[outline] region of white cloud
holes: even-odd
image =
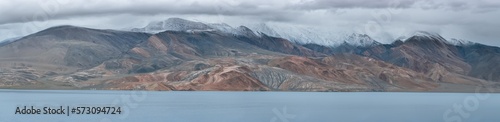
[[[487,44],[500,46],[499,38],[500,18],[500,2],[496,0],[479,0],[475,1],[463,0],[399,0],[395,2],[391,0],[376,1],[368,0],[258,0],[251,1],[225,0],[208,1],[204,0],[146,0],[43,0],[2,0],[0,4],[0,40],[17,36],[25,35],[54,26],[67,24],[94,28],[111,29],[120,29],[134,27],[142,27],[151,21],[167,19],[169,17],[177,17],[206,22],[224,22],[234,26],[272,21],[293,25],[302,25],[320,27],[334,31],[345,30],[352,31],[377,22],[380,30],[370,36],[387,43],[405,33],[418,30],[436,32],[450,38],[462,38]],[[401,4],[390,4],[391,2]]]

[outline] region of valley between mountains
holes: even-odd
[[[500,91],[500,48],[476,43],[453,43],[436,34],[425,32],[419,32],[404,40],[397,40],[390,44],[379,43],[362,34],[354,34],[345,41],[358,43],[341,43],[335,46],[310,43],[299,43],[278,35],[268,34],[242,26],[234,28],[221,24],[208,24],[173,18],[153,26],[133,29],[129,31],[103,30],[72,26],[57,26],[11,41],[0,43],[0,88],[27,89],[84,89],[115,90],[196,91],[415,91],[438,92],[483,92]]]

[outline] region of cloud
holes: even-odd
[[[329,9],[350,8],[408,8],[412,6],[416,1],[414,0],[315,0],[311,1],[304,1],[300,4],[293,6],[294,8],[303,9],[315,10],[316,9]]]
[[[213,1],[199,0],[184,0],[180,1],[174,0],[149,0],[147,1],[139,0],[73,0],[70,2],[60,2],[63,0],[45,0],[48,2],[33,2],[30,0],[14,0],[12,1],[3,1],[0,4],[0,15],[5,16],[0,19],[0,24],[14,23],[34,21],[39,21],[72,17],[77,16],[108,15],[124,14],[141,15],[175,14],[180,15],[214,15],[237,16],[262,16],[277,20],[284,20],[284,16],[273,18],[272,17],[291,14],[293,11],[282,10],[278,2],[275,6],[264,2],[244,2],[224,0]],[[281,0],[282,3],[287,1]]]
[[[292,25],[301,25],[319,27],[333,31],[331,32],[350,30],[373,22],[379,24],[382,30],[381,35],[376,35],[387,41],[391,41],[390,38],[397,38],[402,31],[420,30],[425,31],[438,31],[446,36],[456,38],[463,38],[484,43],[500,45],[499,40],[500,16],[500,1],[496,0],[374,0],[251,0],[245,1],[239,0],[137,0],[0,0],[0,40],[16,36],[21,36],[33,33],[49,27],[66,24],[96,28],[120,29],[130,27],[141,27],[152,21],[164,20],[170,17],[178,17],[193,20],[209,22],[224,22],[234,26],[244,25],[250,23],[277,22]]]
[[[299,4],[294,5],[289,7],[295,9],[311,10],[328,9],[345,9],[354,8],[377,9],[408,9],[412,8],[425,9],[439,9],[459,11],[469,10],[473,10],[477,12],[486,12],[498,10],[500,7],[500,2],[496,0],[477,0],[473,1],[469,0],[310,0],[308,1],[303,1]]]
[[[295,16],[307,13],[312,10],[319,10],[330,9],[334,10],[341,9],[353,9],[357,8],[368,9],[386,9],[395,8],[406,9],[410,8],[431,9],[467,10],[472,9],[476,12],[488,12],[497,10],[500,6],[500,2],[493,0],[472,1],[468,0],[294,0],[258,0],[252,1],[220,0],[211,1],[203,0],[184,0],[180,1],[176,0],[100,0],[36,0],[35,2],[32,0],[5,0],[0,2],[0,24],[17,23],[58,19],[63,19],[73,17],[123,14],[140,15],[158,15],[162,14],[181,15],[209,15],[232,16],[246,16],[263,17],[259,19],[274,21],[290,21]]]

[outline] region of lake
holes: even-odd
[[[86,91],[80,90],[0,90],[0,122],[35,121],[57,122],[76,121],[111,122],[149,122],[153,121],[186,122],[190,121],[197,122],[330,122],[334,121],[349,122],[364,122],[368,121],[387,122],[452,122],[456,121],[487,122],[500,122],[500,94],[488,93],[415,93],[391,92],[209,92],[153,91],[100,91],[90,90]],[[37,108],[50,107],[56,108],[61,107],[65,108],[80,107],[121,107],[121,114],[97,114],[31,115],[15,114],[17,107],[32,106]]]

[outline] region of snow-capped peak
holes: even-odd
[[[366,46],[380,44],[380,43],[376,41],[367,35],[365,34],[356,34],[345,32],[334,32],[330,30],[325,30],[325,29],[308,26],[296,25],[290,25],[274,23],[263,23],[255,25],[251,28],[259,33],[267,34],[266,35],[278,37],[287,39],[294,42],[303,44],[312,43],[327,46],[335,47],[343,44],[347,44],[357,46]]]
[[[328,46],[338,46],[343,44],[347,44],[357,46],[367,46],[381,44],[365,34],[360,34],[341,32],[334,32],[330,30],[326,30],[321,28],[317,28],[309,26],[293,25],[286,24],[266,23],[261,23],[254,26],[251,25],[250,28],[243,26],[238,27],[234,28],[227,24],[223,23],[208,23],[196,22],[178,18],[169,18],[169,19],[162,21],[153,22],[149,23],[146,27],[142,28],[136,28],[131,30],[133,31],[140,32],[157,33],[169,30],[174,31],[196,32],[203,31],[217,31],[229,34],[247,36],[262,36],[262,34],[270,36],[283,38],[300,44],[313,43]]]
[[[235,29],[229,25],[225,23],[210,23],[206,25],[210,26],[209,27],[215,30],[216,30],[228,33],[235,34],[236,34]]]
[[[415,37],[422,38],[426,38],[430,40],[436,40],[440,42],[447,43],[448,41],[442,37],[442,36],[437,33],[422,31],[417,31],[413,33],[406,36],[403,36],[397,39],[404,41],[409,41],[407,40]]]
[[[238,35],[249,35],[248,30],[245,30],[240,27],[236,28],[234,28],[229,25],[225,23],[208,23],[196,22],[179,18],[169,18],[169,19],[162,21],[158,21],[149,23],[148,25],[143,28],[135,28],[130,30],[136,32],[157,33],[165,31],[176,31],[195,32],[217,31],[229,34]]]
[[[446,39],[440,35],[436,33],[422,31],[418,31],[413,33],[409,36],[402,36],[395,40],[407,41],[408,39],[413,37],[426,38],[434,40],[439,40],[437,41],[443,42],[447,44],[459,46],[470,45],[476,44],[477,43],[466,40],[453,38]]]
[[[472,45],[476,43],[466,40],[460,39],[450,38],[452,39],[448,39],[448,43],[454,45],[461,46],[468,45]]]
[[[281,35],[277,33],[274,29],[272,29],[265,23],[262,23],[258,24],[252,28],[254,30],[259,33],[262,33],[268,35],[268,36],[281,37]]]
[[[209,26],[205,24],[204,23],[191,21],[179,18],[169,18],[169,19],[162,21],[153,22],[149,23],[146,27],[142,28],[138,28],[132,29],[132,31],[143,32],[153,33],[157,33],[169,30],[174,31],[192,31],[205,30],[209,30],[214,29]]]
[[[446,39],[445,39],[440,35],[437,33],[422,31],[418,31],[414,33],[413,36],[414,37],[423,37],[431,39],[435,39],[439,41],[446,42],[447,42]]]
[[[413,36],[429,37],[433,37],[431,38],[438,37],[442,37],[438,34],[433,32],[421,31],[417,31],[413,33]]]
[[[250,37],[257,36],[261,36],[261,33],[256,32],[245,26],[240,26],[235,29],[236,30],[236,34],[239,35]]]
[[[373,39],[369,36],[365,34],[356,34],[354,33],[350,35],[346,38],[345,42],[352,45],[359,46],[369,46],[381,44],[381,43],[378,42]]]

